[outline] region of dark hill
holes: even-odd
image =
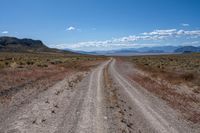
[[[0,37],[0,51],[17,52],[33,52],[39,51],[37,52],[47,51],[51,49],[49,48],[43,44],[43,42],[39,40],[25,39],[20,39],[13,37]]]
[[[43,42],[39,40],[27,39],[19,39],[15,37],[0,37],[0,52],[51,52],[71,54],[75,54],[75,53],[68,51],[61,50],[57,49],[50,48],[46,46]]]

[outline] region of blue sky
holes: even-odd
[[[21,38],[27,38],[40,39],[47,45],[51,47],[64,48],[68,48],[78,50],[84,50],[88,51],[99,50],[108,50],[121,48],[168,45],[191,45],[200,46],[200,0],[0,0],[1,6],[0,11],[1,15],[0,24],[0,36],[15,36]]]

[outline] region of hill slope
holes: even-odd
[[[67,51],[56,49],[50,48],[46,46],[43,42],[39,40],[27,39],[28,38],[23,39],[19,39],[15,37],[11,37],[3,36],[5,37],[0,37],[0,52],[52,52],[61,53],[72,54],[76,54],[73,52]]]
[[[9,51],[16,52],[24,52],[41,51],[47,51],[51,49],[49,48],[43,44],[43,42],[39,40],[25,39],[20,39],[13,37],[0,37],[0,51],[6,51],[11,52]]]

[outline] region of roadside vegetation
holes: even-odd
[[[52,65],[62,65],[63,67],[67,66],[72,63],[71,67],[77,67],[79,66],[75,63],[74,65],[74,62],[88,61],[92,61],[102,59],[102,57],[89,56],[77,55],[71,55],[59,53],[11,53],[3,52],[1,53],[0,54],[0,70],[5,69],[12,68],[17,69],[24,68],[43,67],[48,67]]]
[[[65,77],[70,75],[70,73],[76,72],[87,71],[91,68],[97,65],[104,60],[105,60],[105,57],[98,56],[91,56],[74,54],[56,53],[23,53],[5,52],[1,52],[0,55],[0,101],[7,99],[13,94],[14,94],[29,85],[28,89],[33,88],[33,86],[38,86],[35,88],[47,88]],[[32,86],[30,86],[31,83]]]
[[[141,56],[127,57],[123,57],[119,59],[119,60],[128,62],[132,64],[135,71],[134,74],[130,72],[129,77],[138,83],[146,89],[166,101],[174,108],[181,112],[186,119],[197,124],[200,123],[200,113],[199,109],[200,97],[200,55],[198,52],[193,54],[189,54],[169,55]]]
[[[200,86],[200,54],[196,53],[197,54],[191,54],[171,55],[159,55],[151,56],[141,56],[129,57],[128,60],[132,62],[139,68],[143,70],[154,74],[154,76],[160,76],[168,80],[172,83],[179,83],[188,82],[188,85],[196,86]],[[198,94],[200,90],[199,90],[193,90],[196,91]]]

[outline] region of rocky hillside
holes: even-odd
[[[0,51],[9,52],[59,52],[60,50],[53,49],[49,48],[43,44],[43,42],[39,40],[25,39],[20,39],[13,37],[0,37]]]

